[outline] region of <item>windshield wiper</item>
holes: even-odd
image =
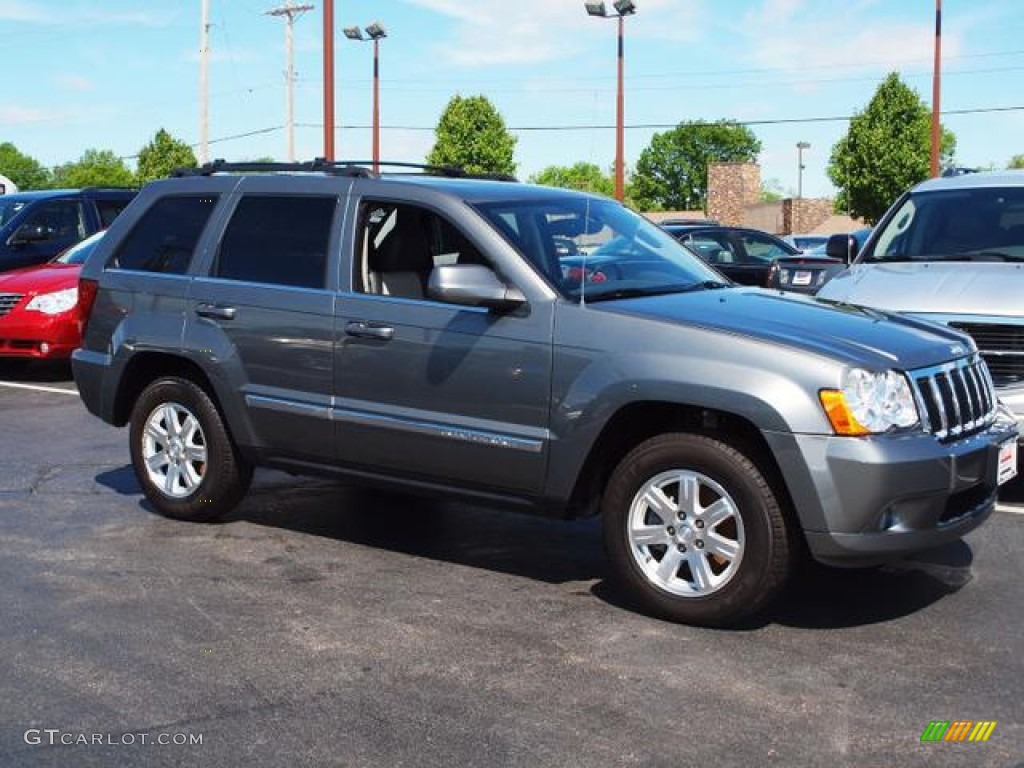
[[[690,284],[679,284],[655,286],[622,288],[603,292],[587,292],[586,300],[592,302],[610,300],[692,292],[702,290],[710,290],[729,287],[727,283],[711,280]]]

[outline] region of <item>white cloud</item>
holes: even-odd
[[[404,0],[410,4],[447,16],[455,21],[453,37],[437,45],[439,55],[452,64],[465,67],[475,67],[521,63],[526,64],[562,60],[576,53],[600,35],[614,36],[610,23],[604,30],[597,20],[588,18],[581,2],[557,2],[550,0],[519,0],[515,3],[469,2],[462,0]],[[703,7],[702,0],[682,4],[675,0],[644,0],[636,15],[628,18],[630,40],[653,38],[687,41],[696,34]]]
[[[36,5],[30,5],[29,3],[18,0],[0,0],[0,20],[20,22],[40,23],[48,21],[47,15]]]
[[[10,105],[6,106],[0,106],[0,123],[13,125],[20,124],[43,122],[60,118],[58,114],[40,109],[15,105]]]
[[[52,26],[113,25],[131,25],[153,27],[163,27],[170,23],[171,14],[165,11],[121,11],[91,7],[67,7],[64,0],[59,11],[43,9],[39,3],[30,3],[23,0],[0,0],[0,20]]]
[[[95,82],[86,76],[72,73],[58,74],[54,78],[55,83],[60,87],[66,90],[75,91],[88,91],[95,88]]]
[[[807,80],[825,81],[833,77],[847,77],[852,73],[926,68],[933,52],[934,18],[925,12],[915,21],[894,20],[891,16],[883,18],[869,12],[876,0],[862,0],[845,4],[807,5],[800,0],[765,0],[761,7],[744,15],[738,31],[749,42],[749,58],[756,65],[766,69],[791,70],[795,73],[814,71],[820,73],[795,86],[804,91],[813,90],[816,84]],[[944,56],[957,56],[962,50],[960,36],[947,32],[942,39]]]

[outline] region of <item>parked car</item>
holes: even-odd
[[[295,165],[211,164],[187,176],[150,183],[114,223],[81,270],[79,296],[88,318],[81,347],[72,356],[75,379],[87,409],[114,426],[130,425],[127,445],[139,484],[157,511],[194,522],[224,516],[244,497],[255,465],[315,473],[564,517],[601,514],[611,574],[646,609],[676,620],[713,625],[731,624],[761,610],[781,588],[804,548],[823,563],[854,565],[880,562],[956,539],[981,524],[994,509],[998,484],[1011,476],[1017,426],[1000,413],[982,361],[964,335],[935,324],[721,283],[720,275],[664,231],[613,200],[579,192],[497,180],[377,174],[355,166],[321,162]],[[582,271],[567,278],[555,243],[557,237],[608,243],[602,282]],[[944,386],[971,387],[977,398],[956,408],[941,393]]]
[[[1024,172],[1020,171],[955,174],[923,182],[904,194],[888,211],[856,257],[851,267],[828,283],[818,295],[834,301],[900,311],[916,317],[937,321],[969,335],[985,360],[1000,399],[1024,421],[1024,251]],[[973,384],[966,390],[943,383],[943,398],[960,408],[975,401]]]
[[[768,286],[774,260],[802,256],[798,249],[770,234],[754,229],[720,226],[697,226],[665,225],[665,229],[702,258],[735,282],[746,285]],[[819,265],[816,260],[808,259],[804,270],[815,275],[808,283],[798,282],[789,284],[785,289],[803,292],[811,292],[817,288],[816,275],[819,269],[831,265],[831,260],[821,260]]]
[[[828,239],[828,235],[816,234],[790,234],[782,237],[781,239],[798,250],[802,253],[806,254],[821,246],[825,245]]]
[[[80,267],[104,234],[102,230],[66,250],[54,260],[44,265],[19,269],[0,274],[0,357],[11,358],[57,359],[70,357],[71,351],[80,345],[82,318],[78,312],[78,280]]]
[[[138,192],[134,189],[112,188],[87,188],[78,190],[51,190],[22,192],[0,196],[0,272],[48,262],[71,245],[100,230],[107,228]]]
[[[778,258],[773,261],[766,283],[767,287],[813,294],[818,292],[826,282],[844,270],[849,263],[858,243],[862,243],[871,229],[866,229],[851,233],[834,234],[826,237],[824,242],[800,256]]]

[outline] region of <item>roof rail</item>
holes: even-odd
[[[177,168],[171,173],[172,177],[208,176],[217,173],[282,173],[291,172],[322,173],[343,176],[371,177],[375,175],[368,169],[352,163],[329,163],[322,158],[317,158],[313,161],[287,163],[254,161],[250,162],[228,162],[223,159],[216,159],[202,166]]]
[[[171,177],[208,176],[217,173],[286,173],[290,172],[305,173],[323,173],[331,175],[365,178],[377,178],[381,175],[371,170],[373,161],[328,161],[323,158],[316,158],[312,161],[290,163],[268,162],[228,162],[222,159],[216,159],[202,166],[177,168],[172,172]],[[517,181],[516,177],[505,174],[472,174],[457,166],[424,164],[393,161],[378,161],[377,166],[417,169],[429,174],[455,178],[472,178],[505,181]]]

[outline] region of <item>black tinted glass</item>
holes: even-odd
[[[219,277],[243,281],[320,288],[324,287],[326,259],[331,223],[336,204],[336,197],[296,197],[251,195],[241,200],[232,216],[221,244],[214,274]]]
[[[124,269],[179,274],[186,272],[191,261],[196,245],[217,201],[216,195],[166,197],[159,200],[142,216],[114,254],[109,265]]]

